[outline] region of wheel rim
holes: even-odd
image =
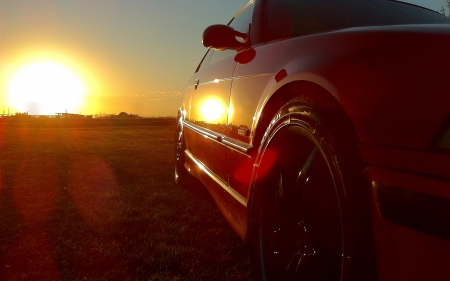
[[[342,255],[343,251],[341,218],[339,205],[332,175],[326,162],[320,150],[309,141],[307,148],[298,153],[293,153],[289,149],[283,154],[283,159],[277,162],[269,177],[267,188],[262,192],[262,204],[260,209],[259,226],[259,244],[264,280],[341,280],[342,270]]]

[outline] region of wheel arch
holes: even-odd
[[[257,178],[258,169],[264,161],[264,147],[270,140],[270,132],[267,136],[265,132],[276,130],[278,124],[284,119],[289,123],[291,119],[285,116],[291,116],[291,108],[300,104],[305,104],[313,109],[313,116],[320,116],[324,114],[329,117],[322,120],[328,129],[332,128],[334,134],[340,135],[338,149],[331,154],[338,159],[346,158],[355,160],[346,160],[344,167],[338,164],[343,162],[336,159],[338,176],[349,175],[351,171],[361,171],[360,175],[344,182],[350,185],[343,184],[342,199],[345,198],[345,206],[347,222],[352,222],[347,226],[352,229],[350,237],[359,237],[357,243],[365,245],[364,247],[354,247],[349,244],[348,249],[352,254],[345,257],[351,260],[352,268],[356,268],[351,277],[344,277],[345,280],[360,280],[354,276],[365,276],[368,272],[375,280],[376,276],[376,259],[371,214],[368,205],[370,198],[370,185],[362,173],[364,166],[359,151],[359,139],[355,127],[338,99],[323,87],[310,81],[294,81],[286,84],[278,89],[268,100],[261,112],[257,128],[254,135],[255,155],[255,163],[248,196],[248,234],[250,239],[255,231],[253,228],[254,194],[262,184]],[[343,157],[348,151],[353,157]],[[278,112],[284,112],[278,118]],[[358,232],[365,235],[353,235]],[[273,120],[275,125],[270,125]]]
[[[310,101],[320,106],[320,109],[339,114],[344,122],[351,128],[353,141],[355,141],[359,145],[360,141],[353,123],[338,99],[336,95],[317,83],[306,80],[298,80],[287,83],[275,91],[270,97],[261,110],[257,122],[253,136],[253,145],[255,148],[259,147],[263,136],[269,124],[279,109],[289,102],[296,99],[299,101]]]
[[[348,145],[350,145],[353,151],[357,151],[359,155],[359,148],[360,140],[354,125],[343,107],[337,98],[325,88],[318,84],[310,81],[303,80],[290,82],[282,86],[274,93],[270,97],[261,111],[253,138],[254,151],[252,152],[255,162],[252,173],[252,177],[248,191],[249,200],[256,184],[257,162],[261,157],[259,149],[265,134],[276,114],[286,105],[291,102],[304,102],[316,104],[319,110],[328,114],[339,117],[339,120],[335,120],[341,125],[335,130],[345,130],[341,134],[345,134],[349,141]],[[249,209],[249,220],[251,217],[251,207],[252,203],[250,199],[248,203]],[[356,162],[362,163],[362,158]]]

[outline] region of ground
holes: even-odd
[[[181,189],[173,183],[173,154],[175,119],[160,119],[151,121],[104,121],[62,122],[44,120],[40,123],[0,122],[0,280],[251,280],[251,274],[247,250],[245,245],[225,222],[207,193],[199,185],[194,191]]]

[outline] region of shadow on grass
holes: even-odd
[[[178,188],[181,188],[185,190],[197,198],[198,198],[206,202],[208,202],[212,205],[215,205],[214,200],[211,195],[208,191],[202,184],[198,179],[193,178],[191,178],[189,184]]]
[[[174,128],[153,126],[137,127],[122,127],[101,128],[53,128],[48,129],[30,128],[3,129],[0,140],[0,227],[0,280],[250,280],[249,262],[246,248],[220,215],[209,194],[200,184],[183,189],[173,185],[172,137]]]

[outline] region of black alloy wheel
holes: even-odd
[[[251,194],[249,216],[250,242],[252,263],[257,280],[325,280],[329,281],[350,280],[375,280],[376,273],[374,259],[373,234],[368,203],[368,196],[362,176],[362,167],[356,145],[350,143],[352,139],[345,135],[348,129],[336,124],[343,119],[332,118],[326,114],[319,115],[312,104],[295,102],[288,104],[280,110],[269,126],[260,146]]]

